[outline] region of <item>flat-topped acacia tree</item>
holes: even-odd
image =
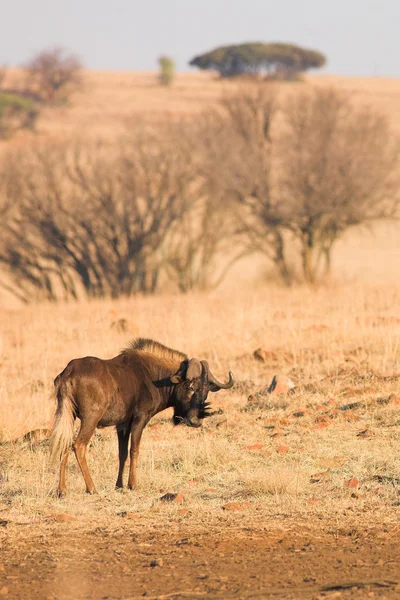
[[[209,52],[196,56],[189,62],[190,66],[195,66],[201,69],[218,71],[221,77],[233,77],[242,75],[265,76],[271,79],[291,80],[296,78],[301,73],[314,68],[320,68],[326,64],[326,57],[319,52],[292,44],[282,43],[269,43],[253,42],[219,47]]]

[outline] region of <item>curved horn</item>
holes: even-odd
[[[211,391],[217,391],[221,389],[228,389],[232,388],[235,382],[234,376],[233,376],[232,372],[229,372],[229,380],[227,383],[223,383],[219,382],[211,372],[208,364],[206,360],[200,362],[205,366],[208,374],[208,378],[209,382],[215,389],[214,388],[213,390],[211,386]]]

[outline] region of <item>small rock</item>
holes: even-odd
[[[261,346],[253,352],[253,357],[258,360],[264,362],[265,362],[269,360],[276,360],[277,356],[276,352],[269,350],[266,349],[262,346]]]
[[[167,493],[163,495],[160,499],[161,501],[166,502],[183,503],[184,499],[183,495],[179,492],[180,493]]]
[[[361,403],[357,401],[357,402],[348,403],[348,404],[340,406],[339,409],[340,411],[345,412],[351,410],[352,410],[355,408],[359,408],[361,405]],[[355,389],[353,388],[349,391],[355,391]]]
[[[185,508],[182,508],[178,510],[178,514],[182,516],[184,516],[188,514],[189,513],[189,509]]]
[[[289,447],[285,445],[280,445],[277,450],[277,453],[281,454],[285,454],[285,453],[289,452]]]
[[[150,562],[150,566],[153,567],[162,567],[164,563],[162,558],[158,558],[160,559],[154,559]]]
[[[297,411],[293,412],[291,416],[297,418],[305,416],[307,412],[306,410],[295,410]]]
[[[7,586],[3,586],[0,590],[0,596],[4,596],[8,595],[9,591]]]
[[[205,492],[210,493],[216,493],[217,491],[217,489],[215,488],[207,488],[206,487]]]
[[[328,416],[320,415],[315,419],[316,424],[317,423],[330,423],[330,418]]]
[[[263,446],[263,444],[259,443],[244,447],[244,449],[251,451],[258,451],[262,450]]]
[[[360,484],[359,480],[355,477],[353,477],[348,480],[344,482],[344,487],[351,488],[358,488]]]
[[[275,375],[268,389],[268,393],[274,395],[285,394],[295,387],[295,385],[292,380],[288,377],[284,375]]]
[[[0,563],[0,572],[4,572],[5,570],[5,569],[4,565]]]
[[[364,438],[370,438],[374,436],[375,436],[375,432],[369,429],[364,429],[366,430],[363,430],[358,433],[357,432],[357,437]]]
[[[344,418],[345,420],[350,421],[360,420],[361,417],[358,415],[354,413],[348,412],[349,413],[345,413]]]
[[[322,422],[310,428],[311,431],[316,431],[324,429],[328,427],[329,427],[330,424],[327,422]]]

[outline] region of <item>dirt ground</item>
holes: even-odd
[[[123,599],[146,598],[294,598],[400,598],[400,526],[352,527],[350,520],[340,526],[321,522],[317,518],[305,524],[279,517],[255,522],[246,514],[237,513],[229,517],[229,524],[192,526],[196,516],[180,516],[166,529],[157,527],[157,522],[142,524],[140,518],[116,518],[101,526],[93,519],[90,524],[71,517],[71,521],[28,524],[3,521],[1,536],[0,597],[37,600]]]

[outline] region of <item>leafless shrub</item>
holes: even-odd
[[[27,86],[29,91],[37,94],[40,98],[46,102],[52,103],[66,97],[71,90],[81,85],[81,72],[82,64],[78,57],[68,53],[62,48],[56,47],[51,49],[43,50],[35,56],[26,64],[25,68],[27,72]]]
[[[233,203],[232,208],[236,221],[236,231],[240,236],[242,253],[262,252],[276,265],[282,279],[289,284],[291,276],[284,252],[285,241],[283,233],[287,217],[283,206],[278,203],[274,192],[277,178],[273,166],[276,161],[276,135],[274,131],[279,109],[279,98],[276,87],[272,84],[253,84],[239,90],[237,94],[223,98],[221,113],[215,118],[214,139],[209,141],[210,173],[215,183]]]
[[[399,201],[396,170],[399,164],[399,142],[391,132],[386,118],[367,107],[356,107],[341,93],[333,89],[317,89],[304,92],[287,102],[285,109],[286,130],[282,137],[280,150],[283,166],[283,176],[280,182],[279,199],[290,215],[288,227],[300,244],[303,276],[306,282],[315,283],[323,266],[325,271],[330,271],[332,249],[335,243],[350,227],[367,224],[377,220],[395,217]]]
[[[368,108],[356,108],[345,96],[334,90],[318,89],[304,91],[285,103],[279,99],[274,86],[251,86],[223,102],[227,127],[217,139],[223,160],[213,160],[218,169],[217,180],[238,206],[236,214],[250,251],[261,251],[273,261],[282,279],[290,285],[295,275],[288,263],[288,246],[300,255],[302,278],[309,283],[315,283],[324,267],[327,272],[330,267],[332,246],[352,226],[365,224],[395,215],[399,199],[396,189],[395,177],[399,153],[398,140],[391,134],[386,120]]]
[[[130,138],[122,140],[114,155],[110,157],[110,148],[75,148],[73,152],[68,144],[34,150],[29,154],[10,155],[6,166],[8,181],[8,196],[14,204],[14,211],[4,224],[0,255],[0,262],[7,268],[10,284],[3,283],[25,302],[38,295],[51,299],[77,297],[83,289],[89,297],[129,295],[138,292],[156,292],[161,271],[166,261],[164,244],[172,226],[186,211],[193,190],[190,158],[183,154],[178,144],[171,144],[171,137],[160,136],[142,129]]]

